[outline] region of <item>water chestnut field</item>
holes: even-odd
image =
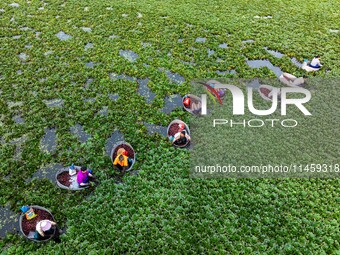
[[[340,254],[340,182],[338,178],[319,178],[315,175],[304,178],[194,178],[190,174],[191,150],[173,148],[167,137],[166,127],[173,119],[181,119],[194,128],[201,123],[182,108],[182,96],[190,92],[195,79],[270,79],[276,81],[283,71],[299,77],[307,74],[309,79],[306,89],[311,91],[312,99],[306,106],[313,114],[310,119],[303,116],[299,110],[289,110],[287,118],[297,119],[300,125],[294,129],[262,127],[258,129],[224,128],[221,138],[226,143],[218,149],[227,161],[233,165],[308,163],[339,164],[340,1],[327,0],[319,1],[293,0],[289,1],[243,0],[182,0],[170,1],[160,0],[118,1],[100,0],[46,0],[42,1],[4,0],[0,3],[0,244],[1,254],[25,255],[34,254],[228,254]],[[26,239],[19,231],[18,219],[22,205],[40,205],[50,210],[63,231],[60,242],[35,243]],[[55,183],[55,172],[72,164],[91,167],[98,180],[97,185],[78,192],[60,189]],[[132,170],[123,177],[123,182],[117,181],[110,157],[111,146],[123,139],[133,146],[137,160]],[[311,59],[320,53],[323,66],[318,72],[308,74],[300,68],[305,59]],[[266,109],[270,104],[256,94],[254,101],[259,108]],[[233,119],[229,100],[225,105],[226,119]],[[247,111],[242,119],[252,119],[257,117]],[[206,153],[214,149],[208,139]],[[279,110],[270,117],[282,119]]]

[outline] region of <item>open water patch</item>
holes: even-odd
[[[96,100],[96,98],[86,98],[82,101],[85,103],[94,103]]]
[[[250,87],[254,89],[258,89],[261,85],[258,79],[254,79],[252,80],[246,84],[248,88],[249,87]]]
[[[19,224],[19,215],[16,213],[12,211],[11,211],[9,206],[0,206],[0,238],[4,238],[5,237],[7,233],[17,233],[19,230],[20,229]]]
[[[243,44],[250,43],[254,43],[255,41],[251,39],[247,39],[249,40],[243,40],[242,42]]]
[[[278,67],[274,66],[269,60],[247,60],[247,63],[249,67],[254,68],[259,68],[266,67],[275,73],[278,78],[282,73],[282,70]]]
[[[137,81],[137,78],[126,75],[125,74],[119,75],[115,73],[109,73],[109,76],[111,80],[117,80],[121,79],[129,81]]]
[[[72,36],[67,34],[63,31],[61,31],[56,34],[56,35],[61,41],[65,41],[73,38]]]
[[[117,101],[119,98],[119,94],[108,94],[108,97],[113,101]]]
[[[94,48],[94,44],[92,43],[88,43],[84,46],[84,50],[87,51],[89,49],[90,49]]]
[[[104,116],[108,116],[108,106],[104,106],[97,114],[98,115]]]
[[[200,43],[205,43],[206,42],[206,38],[204,37],[197,37],[195,41],[195,42]]]
[[[50,128],[45,128],[45,133],[41,140],[40,147],[41,151],[45,153],[53,153],[56,151],[57,143],[57,137],[56,130],[55,128],[49,129]]]
[[[80,29],[81,29],[85,32],[91,32],[92,30],[92,28],[88,27],[80,27]]]
[[[223,76],[230,74],[234,75],[235,74],[237,73],[236,70],[232,69],[233,70],[224,70],[226,71],[218,70],[217,69],[216,74]]]
[[[139,95],[140,95],[145,98],[146,101],[149,105],[154,98],[155,98],[156,94],[152,92],[148,86],[149,79],[147,78],[145,79],[138,79],[138,82],[139,86],[138,91]]]
[[[25,53],[20,53],[18,56],[20,60],[24,62],[28,60],[29,58],[29,56]]]
[[[165,99],[165,104],[163,108],[160,110],[164,113],[168,114],[172,112],[175,109],[179,107],[182,107],[182,96],[178,94],[174,94],[176,95],[167,96]]]
[[[185,82],[185,78],[179,74],[178,73],[174,73],[168,70],[165,70],[165,73],[168,79],[172,82],[178,85],[179,85]],[[160,70],[162,70],[161,68]]]
[[[63,104],[64,104],[64,100],[62,99],[53,99],[49,100],[43,100],[43,102],[48,106],[46,107],[53,108],[57,107],[58,108],[62,108]]]
[[[130,62],[136,62],[139,57],[140,56],[136,53],[130,50],[120,50],[119,53],[120,56],[124,58]]]
[[[300,63],[294,56],[292,59],[291,57],[291,62],[296,66],[300,68],[302,67],[302,63]]]
[[[42,179],[46,179],[50,180],[54,185],[55,181],[55,176],[57,172],[58,171],[63,168],[64,168],[64,166],[58,163],[54,163],[50,164],[41,168],[32,175],[32,178],[27,179],[26,182],[27,183],[31,182],[33,178]]]
[[[210,49],[207,50],[208,57],[213,56],[211,55],[215,54],[215,51]]]
[[[87,62],[86,64],[85,62],[85,66],[88,68],[95,68],[93,67],[97,64],[93,62]]]
[[[109,36],[109,39],[115,39],[119,38],[119,36],[112,34],[114,35]]]
[[[85,84],[85,89],[88,89],[90,85],[90,84],[95,80],[91,78],[87,78]]]
[[[17,3],[10,3],[12,4],[8,4],[8,6],[18,8],[20,5]]]
[[[145,125],[147,129],[149,134],[152,135],[156,133],[157,133],[165,137],[167,137],[167,127],[157,125],[153,124],[147,123],[144,122],[143,124]]]
[[[285,55],[284,54],[278,51],[272,50],[270,50],[266,47],[263,48],[268,52],[268,53],[277,58],[281,58]]]
[[[111,151],[114,145],[115,144],[120,141],[124,140],[124,136],[119,130],[115,130],[107,140],[106,142],[105,149],[108,156],[111,156]]]
[[[226,43],[222,43],[221,45],[220,43],[218,47],[224,49],[228,48],[228,44]]]
[[[82,125],[78,124],[77,125],[70,127],[70,132],[78,137],[78,140],[82,143],[88,142],[86,141],[93,136],[91,136],[91,135],[84,131],[84,129]]]

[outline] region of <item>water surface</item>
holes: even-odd
[[[185,78],[179,74],[177,73],[172,73],[171,71],[167,70],[165,71],[166,75],[170,81],[178,85],[179,85],[185,82]]]
[[[167,137],[167,127],[157,125],[148,123],[143,122],[145,123],[142,123],[146,126],[149,134],[152,135],[156,133],[157,133],[165,137]]]
[[[302,67],[302,63],[300,63],[294,56],[291,60],[292,63],[296,66],[300,68]]]
[[[65,41],[70,39],[73,38],[71,35],[69,35],[62,31],[58,32],[56,35],[61,41]]]
[[[107,139],[105,147],[107,155],[110,156],[111,156],[111,151],[113,147],[114,144],[120,141],[122,141],[124,140],[124,136],[119,130],[115,130],[117,131],[114,131],[108,139]]]
[[[26,62],[24,61],[28,60],[29,56],[25,53],[20,53],[18,56],[20,60]]]
[[[284,54],[278,51],[272,50],[270,50],[266,47],[263,48],[270,54],[277,58],[281,58],[285,55]]]
[[[241,42],[245,44],[246,43],[251,43],[256,42],[254,40],[250,39],[246,40],[244,40]]]
[[[121,79],[129,81],[137,81],[137,78],[126,75],[125,74],[119,75],[115,73],[109,73],[109,76],[111,80],[117,80]]]
[[[220,48],[224,49],[228,48],[228,47],[227,43],[222,43],[224,44],[220,44],[219,47]]]
[[[79,27],[85,32],[91,32],[92,28],[86,27]]]
[[[124,58],[130,62],[136,62],[139,57],[140,56],[136,53],[130,50],[120,50],[119,53],[120,56]]]
[[[56,152],[57,144],[57,137],[56,130],[54,127],[53,129],[45,128],[45,133],[41,140],[40,147],[41,151],[45,153],[52,153]]]
[[[63,106],[64,102],[64,100],[62,99],[52,99],[50,100],[43,100],[43,101],[47,106],[51,108],[56,107],[61,108]]]
[[[84,50],[87,51],[89,49],[93,48],[94,46],[94,44],[92,43],[88,43],[84,46]]]
[[[108,94],[109,98],[113,101],[117,101],[119,97],[119,94],[109,94],[109,96]]]
[[[247,60],[247,64],[252,68],[257,68],[266,67],[274,72],[278,78],[282,73],[282,70],[278,67],[274,66],[269,60]]]
[[[56,180],[55,176],[58,171],[63,168],[64,168],[64,166],[58,163],[53,163],[39,169],[39,170],[32,175],[32,178],[31,178],[25,181],[28,183],[34,178],[41,179],[47,179],[51,181],[54,184]],[[72,163],[68,164],[71,165]]]
[[[87,141],[90,137],[91,139],[91,135],[84,131],[84,129],[82,125],[78,124],[77,125],[70,127],[70,131],[71,133],[76,135],[77,136],[79,141],[82,143],[88,142]]]
[[[204,37],[197,37],[195,41],[196,42],[201,43],[205,43],[206,42],[206,38]]]
[[[160,110],[163,112],[167,114],[171,113],[173,110],[179,107],[182,107],[182,96],[178,94],[174,94],[176,95],[167,96],[165,99],[165,106]]]
[[[17,233],[19,230],[20,229],[19,224],[19,213],[14,213],[16,212],[11,211],[9,206],[0,206],[0,238],[4,238],[5,237],[7,233]]]
[[[146,101],[149,105],[154,98],[155,98],[156,94],[152,92],[150,88],[148,86],[149,79],[147,78],[145,79],[138,79],[138,82],[139,86],[138,91],[139,95],[140,95],[145,98]]]

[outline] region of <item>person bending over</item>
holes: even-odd
[[[320,58],[321,59],[320,55],[316,55],[318,56],[315,56],[309,65],[310,67],[315,68],[321,68],[322,66],[320,62]]]
[[[92,170],[87,170],[87,168],[86,166],[82,166],[80,170],[77,174],[77,181],[80,187],[88,186],[89,184],[89,177],[93,177],[92,172]]]
[[[119,149],[117,153],[117,155],[113,163],[114,168],[120,172],[123,173],[126,171],[129,165],[129,163],[128,156],[126,156],[127,152],[126,153],[125,149]]]

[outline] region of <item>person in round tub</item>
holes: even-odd
[[[178,146],[183,146],[187,144],[190,140],[191,139],[189,135],[187,134],[186,130],[182,130],[181,132],[176,133],[174,137],[173,144],[177,145]]]
[[[320,58],[321,59],[320,55],[316,55],[318,56],[315,56],[309,65],[310,67],[319,69],[319,68],[323,67],[322,66],[320,62]]]
[[[119,148],[121,149],[118,149],[116,158],[114,160],[113,165],[115,169],[122,173],[123,173],[128,169],[129,165],[129,163],[132,163],[128,156],[128,152],[123,148]]]
[[[92,172],[92,170],[87,170],[87,168],[86,166],[82,166],[80,170],[77,174],[77,180],[79,187],[84,187],[89,185],[89,177],[93,177]]]
[[[189,109],[191,109],[194,114],[195,112],[195,114],[200,112],[201,110],[201,104],[200,102],[194,103],[196,102],[191,102],[191,101],[190,97],[186,97],[183,102],[184,106]]]
[[[39,221],[36,225],[36,230],[34,235],[34,239],[38,240],[42,240],[47,239],[51,237],[53,237],[54,240],[59,243],[61,240],[60,241],[59,235],[62,234],[62,230],[59,230],[59,229],[56,222],[44,219],[46,220],[44,220]]]

